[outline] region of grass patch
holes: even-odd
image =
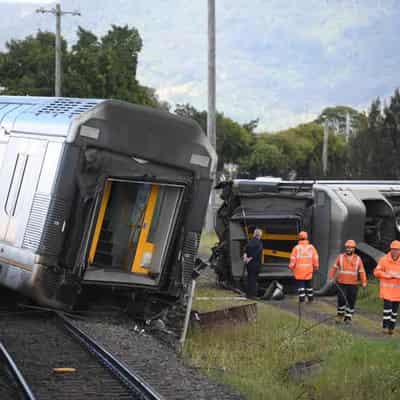
[[[297,317],[268,305],[258,303],[258,322],[247,325],[203,331],[194,329],[189,334],[184,353],[193,365],[201,368],[210,377],[233,387],[243,394],[248,400],[287,400],[300,399],[327,400],[366,400],[380,398],[387,400],[394,400],[400,397],[400,355],[397,342],[393,339],[386,341],[375,341],[353,336],[334,327],[320,325],[302,336],[302,329],[297,329]],[[322,359],[322,370],[316,375],[308,377],[301,381],[295,381],[288,376],[288,368],[295,362]],[[207,297],[222,296],[221,291],[202,289],[197,291],[197,296]],[[312,325],[314,321],[302,321],[302,328]],[[206,307],[212,308],[212,299]],[[220,301],[214,301],[217,307]]]
[[[379,281],[374,279],[370,281],[365,289],[359,289],[357,301],[357,307],[365,311],[381,315],[383,308],[383,301],[379,297]]]
[[[197,311],[202,312],[214,311],[219,309],[247,304],[254,302],[250,301],[239,296],[231,291],[221,289],[209,288],[205,288],[201,287],[196,289],[196,294],[193,301],[192,309]]]

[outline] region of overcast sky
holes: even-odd
[[[361,110],[367,108],[374,97],[388,97],[399,84],[399,62],[400,0],[216,0],[217,32],[217,109],[241,123],[260,117],[260,129],[273,131],[311,120],[327,105],[349,105]],[[71,44],[76,39],[75,32],[79,24],[99,35],[104,34],[112,24],[120,25],[127,24],[138,28],[145,44],[139,58],[138,78],[141,83],[156,88],[160,98],[173,104],[189,102],[199,109],[206,109],[207,102],[207,0],[91,0],[62,0],[61,4],[64,9],[81,11],[82,17],[67,16],[63,20],[63,34]],[[0,0],[0,14],[2,18],[0,29],[0,49],[10,38],[22,38],[39,30],[54,30],[55,21],[50,15],[36,14],[35,9],[41,5],[50,7],[55,3],[47,1]]]

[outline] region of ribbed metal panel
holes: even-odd
[[[31,210],[29,217],[28,223],[23,242],[23,247],[33,250],[38,250],[40,243],[41,238],[47,215],[51,199],[49,195],[41,194],[36,192],[33,202]]]
[[[42,254],[57,255],[60,244],[60,235],[63,223],[65,219],[65,201],[56,198],[52,198],[48,195],[36,193],[34,199],[29,218],[28,223],[23,242],[23,247],[36,251]]]
[[[186,286],[192,279],[192,273],[195,266],[195,261],[197,256],[200,239],[199,234],[195,232],[189,232],[186,236],[184,243],[183,250],[183,282]]]
[[[76,99],[60,98],[45,105],[36,112],[37,115],[44,113],[57,115],[60,114],[65,114],[72,117],[90,109],[94,107],[98,102]]]

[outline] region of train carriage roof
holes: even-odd
[[[165,111],[114,100],[47,97],[15,96],[0,96],[0,133],[5,133],[57,137],[68,142],[80,142],[84,141],[95,146],[107,148],[117,152],[124,153],[141,158],[177,166],[196,171],[203,176],[215,173],[216,161],[216,154],[209,141],[197,123],[191,120],[174,115]]]
[[[232,181],[222,181],[216,187],[222,189],[229,186],[235,194],[242,197],[259,197],[265,195],[281,195],[290,193],[298,197],[312,195],[313,189],[329,188],[335,190],[345,190],[368,191],[375,190],[383,192],[400,192],[400,181],[392,180],[302,180],[287,181],[272,179],[257,180],[243,179],[237,179]]]

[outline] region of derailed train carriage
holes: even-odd
[[[289,281],[293,279],[292,273],[288,268],[291,249],[298,241],[298,233],[302,230],[309,232],[310,239],[320,254],[320,272],[314,276],[314,286],[320,289],[320,293],[326,293],[330,288],[328,284],[328,271],[339,252],[343,251],[343,243],[350,238],[357,241],[357,250],[370,272],[384,252],[388,251],[390,242],[400,237],[400,181],[297,181],[255,180],[236,180],[218,184],[223,202],[217,213],[216,227],[219,243],[214,249],[211,261],[220,281],[241,285],[245,272],[242,260],[243,249],[256,227],[263,230],[263,254],[259,280],[266,283],[276,279]]]
[[[99,100],[56,98],[10,97],[0,96],[0,284],[24,293],[41,304],[59,308],[72,308],[83,285],[99,285],[125,288],[143,307],[153,300],[173,302],[181,297],[191,279],[215,168],[215,154],[208,140],[196,123],[161,111],[113,100]]]

